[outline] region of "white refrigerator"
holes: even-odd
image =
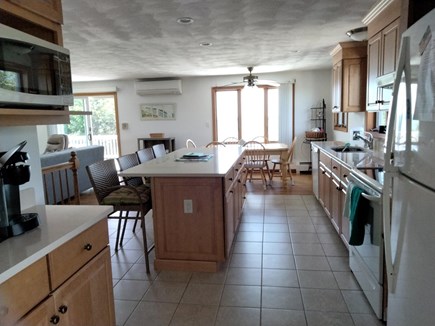
[[[418,326],[435,325],[435,166],[435,8],[409,28],[402,36],[400,55],[393,90],[393,97],[389,117],[385,156],[384,201],[383,206],[385,253],[388,287],[387,316],[387,325],[399,326],[420,325]]]

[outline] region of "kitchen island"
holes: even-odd
[[[246,174],[244,167],[244,147],[234,146],[221,146],[213,148],[184,148],[126,170],[122,171],[119,175],[130,177],[151,177],[153,212],[153,221],[156,256],[154,263],[157,270],[217,271],[219,267],[229,256],[230,249],[239,223],[246,190],[245,184]],[[181,157],[190,152],[205,154],[207,158],[186,160]]]

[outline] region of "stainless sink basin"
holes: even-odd
[[[331,147],[332,150],[338,152],[363,152],[365,151],[364,148],[359,147],[355,146],[339,146],[337,147]]]

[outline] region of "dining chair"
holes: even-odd
[[[255,141],[248,141],[242,146],[246,148],[245,164],[244,165],[247,171],[249,177],[249,181],[252,181],[253,177],[253,172],[257,171],[260,173],[261,179],[263,182],[263,187],[266,191],[267,185],[265,174],[265,170],[267,169],[266,154],[264,145],[259,142]]]
[[[225,147],[225,144],[222,142],[217,141],[213,141],[209,143],[206,146],[207,148],[212,147],[216,147],[221,146]]]
[[[224,144],[239,144],[239,139],[235,137],[229,137],[225,138],[222,142]]]
[[[266,137],[262,136],[257,136],[255,137],[250,140],[255,141],[262,143],[266,143],[268,142]]]
[[[286,183],[287,179],[287,177],[290,177],[291,183],[291,185],[294,185],[294,182],[291,170],[291,164],[297,139],[297,137],[295,137],[292,142],[287,152],[282,153],[279,159],[272,159],[271,161],[273,165],[271,173],[271,180],[272,180],[275,174],[276,167],[279,166],[279,168],[280,174],[283,179],[284,183]]]
[[[157,158],[162,157],[166,155],[166,150],[164,144],[155,144],[157,145],[153,145],[152,147],[154,154],[155,158]]]
[[[150,273],[149,262],[149,253],[154,247],[154,245],[148,248],[146,231],[145,216],[152,208],[151,201],[151,193],[148,187],[144,187],[142,191],[140,187],[126,185],[122,185],[118,175],[115,163],[115,159],[109,159],[97,162],[87,166],[86,169],[96,197],[100,205],[109,205],[113,206],[113,211],[107,218],[118,219],[118,223],[115,248],[117,252],[120,237],[121,225],[123,219],[140,219],[142,227],[143,245],[145,258],[146,272]],[[131,211],[139,212],[139,215],[132,217],[127,213]],[[119,214],[112,214],[118,212]]]
[[[140,163],[143,163],[147,161],[151,160],[155,158],[153,150],[151,147],[147,147],[149,148],[144,148],[137,151],[136,152],[136,156],[137,154]]]
[[[195,148],[197,147],[195,143],[192,139],[187,139],[186,142],[186,148]]]

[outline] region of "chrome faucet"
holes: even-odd
[[[361,136],[359,131],[353,131],[353,140],[356,140],[361,139],[364,143],[364,147],[369,149],[373,149],[373,135],[369,133],[365,132],[364,134],[366,137]]]

